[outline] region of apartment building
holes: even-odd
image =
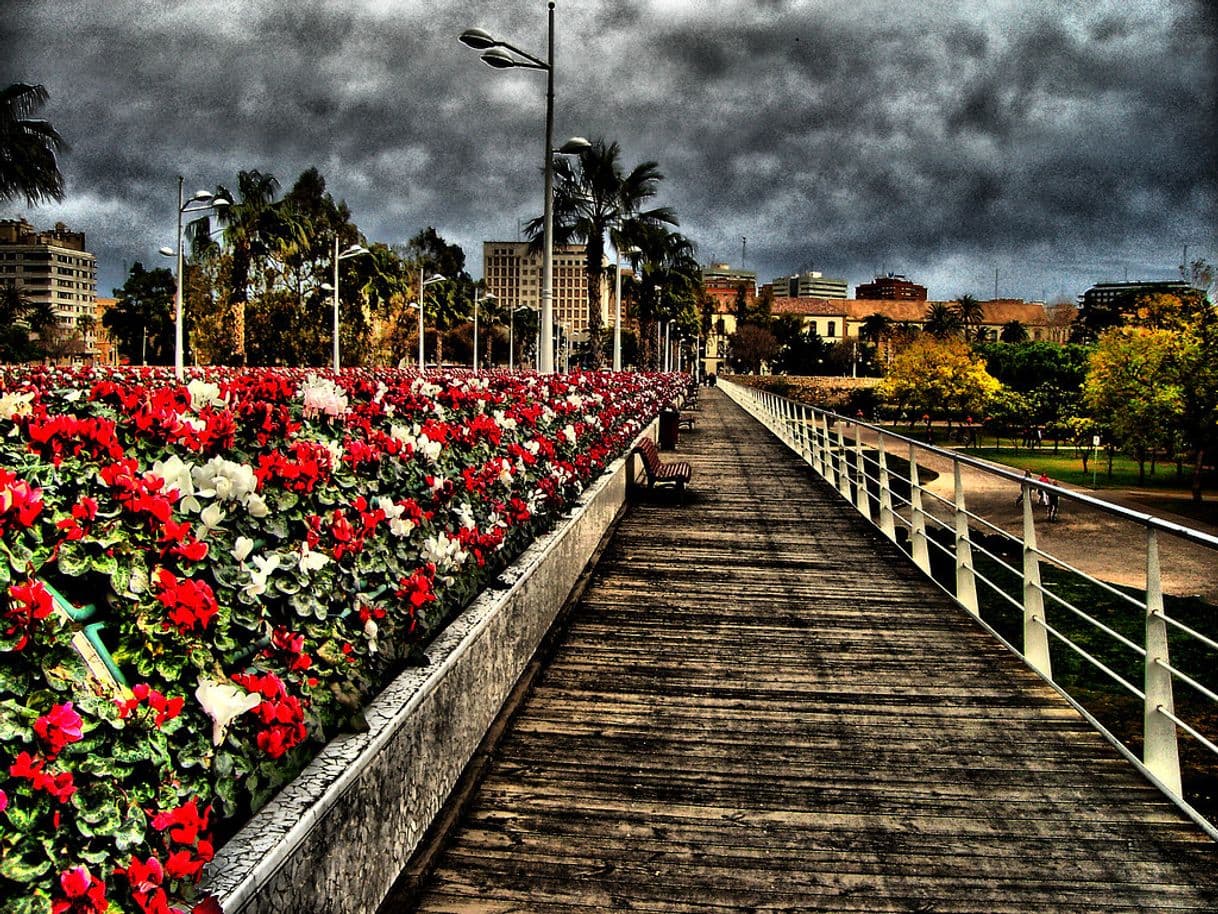
[[[49,305],[58,318],[62,329],[68,334],[79,332],[83,342],[84,356],[91,357],[96,350],[97,327],[95,321],[96,280],[96,256],[87,251],[84,233],[69,231],[63,223],[57,223],[52,231],[38,231],[23,219],[0,221],[0,284],[15,282],[26,298],[36,303]]]
[[[848,284],[846,279],[827,277],[817,271],[804,271],[797,274],[775,278],[772,283],[774,299],[793,298],[846,299],[848,295]]]
[[[927,287],[912,282],[903,275],[889,272],[886,276],[876,277],[873,282],[856,286],[855,299],[860,300],[904,300],[927,301]]]
[[[542,253],[529,251],[529,242],[486,241],[483,245],[483,272],[485,291],[494,295],[500,307],[526,307],[534,309],[540,308],[543,258]],[[552,268],[553,311],[555,323],[562,326],[577,339],[588,330],[588,287],[586,271],[586,246],[581,244],[555,245]],[[603,263],[604,269],[600,300],[602,327],[611,328],[613,263],[606,259]]]

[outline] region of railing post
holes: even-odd
[[[895,524],[889,474],[887,463],[883,431],[878,434],[877,448],[878,452],[879,504],[879,526],[883,534],[892,541],[896,542]]]
[[[1052,680],[1052,672],[1047,631],[1044,626],[1045,616],[1033,506],[1032,487],[1026,483],[1023,487],[1023,593],[1024,621],[1024,656],[1028,663],[1047,679]]]
[[[966,508],[961,465],[958,460],[953,460],[955,497],[954,504],[956,567],[956,599],[969,611],[976,616],[980,616],[971,546],[971,537]]]
[[[1169,662],[1167,627],[1163,617],[1163,604],[1157,531],[1149,527],[1147,544],[1145,656],[1144,689],[1145,693],[1143,761],[1147,768],[1176,796],[1183,796],[1176,724],[1164,712],[1174,714],[1173,686],[1171,672],[1162,665]]]
[[[911,553],[916,565],[927,575],[931,575],[929,552],[926,536],[926,524],[916,458],[915,446],[911,443],[909,453],[910,500],[911,504]]]
[[[823,431],[823,441],[824,477],[831,486],[837,487],[837,466],[833,451],[831,434],[829,428],[828,413],[822,413]]]
[[[856,485],[855,489],[856,507],[860,514],[870,522],[871,516],[868,487],[868,481],[865,469],[864,454],[862,442],[862,429],[857,420],[854,424]]]
[[[813,462],[811,445],[808,433],[808,409],[807,405],[801,403],[799,410],[799,423],[801,453],[805,461],[811,465]]]
[[[837,421],[837,452],[839,464],[838,479],[838,489],[841,495],[848,501],[852,501],[851,478],[849,470],[849,455],[845,445],[844,436],[844,421]]]

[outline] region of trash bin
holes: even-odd
[[[677,447],[679,431],[679,412],[671,406],[662,409],[659,418],[659,447],[663,450],[673,450]]]

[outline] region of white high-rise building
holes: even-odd
[[[68,231],[64,223],[57,223],[52,231],[39,232],[23,219],[0,221],[0,284],[15,283],[27,300],[50,305],[65,332],[80,331],[86,356],[96,351],[95,303],[96,299],[96,256],[85,249],[85,233]]]
[[[815,271],[805,271],[794,275],[779,277],[773,280],[772,287],[775,298],[847,299],[848,284],[845,279],[826,277]]]

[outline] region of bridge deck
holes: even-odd
[[[838,497],[719,392],[705,393],[697,431],[683,434],[680,454],[693,465],[694,491],[684,504],[640,503],[622,522],[569,622],[569,628],[511,724],[425,890],[414,902],[386,910],[496,914],[512,912],[1014,912],[1217,911],[1217,849],[1050,689],[899,558],[896,548],[838,505]]]

